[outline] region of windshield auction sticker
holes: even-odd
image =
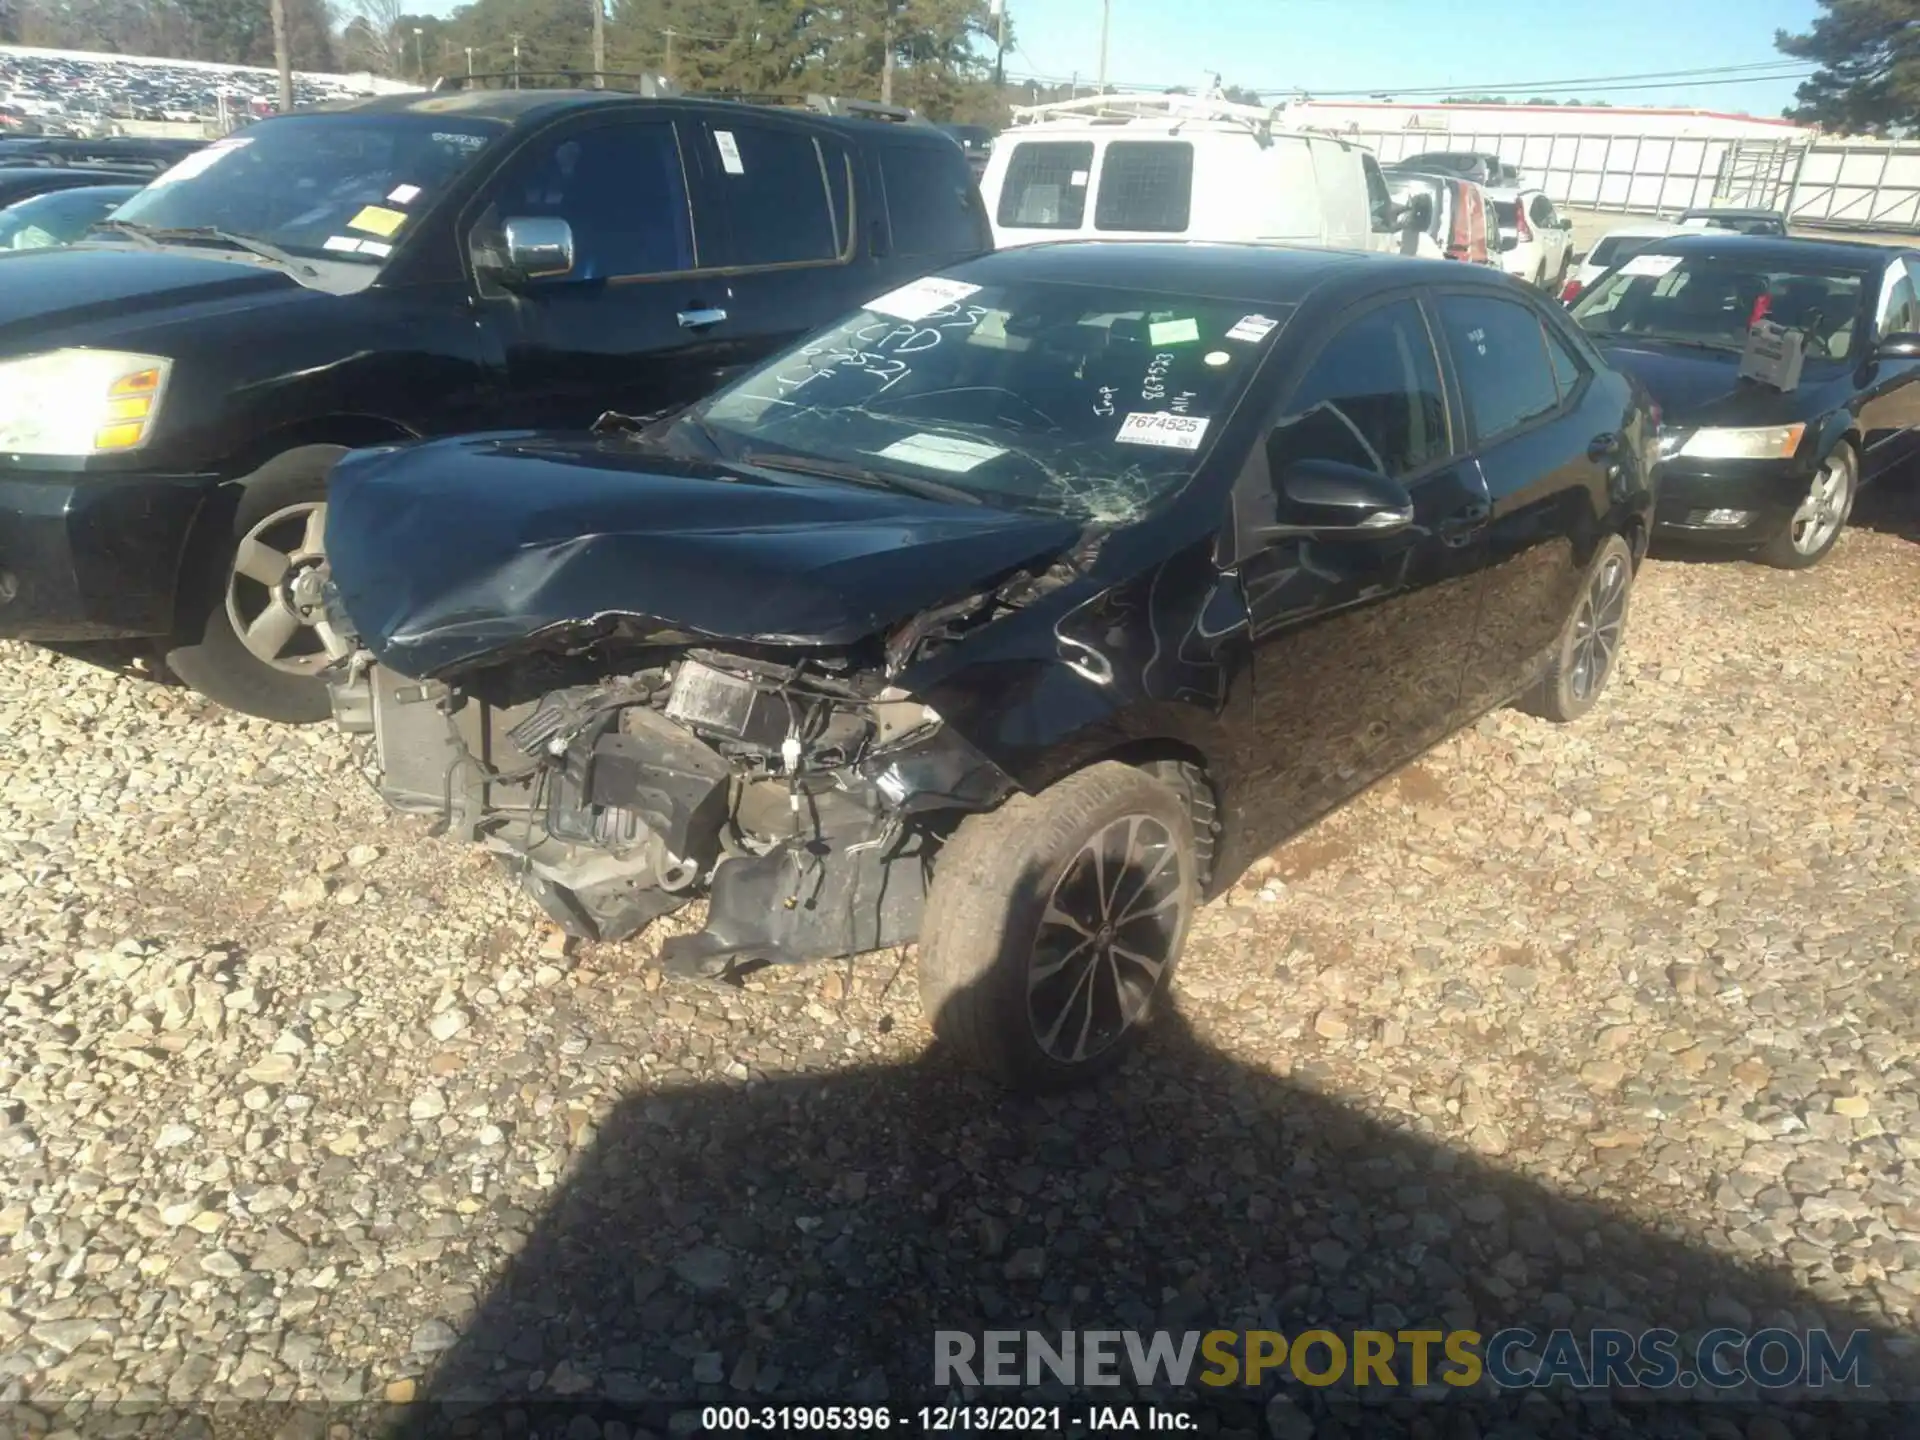
[[[965,282],[937,277],[925,277],[866,303],[864,308],[871,312],[907,321],[920,321],[977,293],[981,287]]]
[[[935,434],[917,434],[892,443],[877,453],[880,457],[953,473],[965,473],[1007,453],[1004,448],[962,438]]]
[[[378,206],[363,207],[348,223],[349,228],[368,231],[382,237],[391,237],[399,230],[408,217],[402,212]]]
[[[1266,338],[1278,325],[1279,321],[1257,314],[1245,316],[1227,332],[1227,339],[1250,343],[1256,343]]]
[[[1675,255],[1641,254],[1630,258],[1621,268],[1621,274],[1629,276],[1664,277],[1680,265],[1684,257]]]
[[[1210,423],[1207,418],[1181,415],[1165,412],[1134,412],[1127,415],[1116,437],[1117,442],[1184,450],[1197,450]]]

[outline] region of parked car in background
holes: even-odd
[[[45,165],[9,166],[0,161],[0,207],[11,205],[27,198],[62,190],[111,184],[143,184],[152,177],[148,172],[119,170],[100,167],[60,167]]]
[[[1111,243],[1018,247],[884,295],[669,422],[581,435],[511,433],[361,451],[336,469],[327,525],[334,625],[355,650],[332,674],[342,723],[376,737],[386,798],[493,849],[555,921],[576,934],[616,940],[705,895],[705,925],[663,947],[669,971],[713,977],[919,941],[921,992],[937,1034],[980,1067],[1024,1089],[1078,1082],[1117,1062],[1165,993],[1196,907],[1277,844],[1487,710],[1512,700],[1555,722],[1588,712],[1613,671],[1651,514],[1655,429],[1644,400],[1553,306],[1477,266],[1254,246]]]
[[[995,140],[995,133],[991,128],[981,125],[949,123],[938,127],[958,144],[966,155],[976,181],[984,174]]]
[[[1457,175],[1488,188],[1516,188],[1524,184],[1521,172],[1496,154],[1483,152],[1426,151],[1403,157],[1395,165],[1417,168],[1424,173],[1437,173]]]
[[[1687,233],[1682,227],[1658,222],[1619,227],[1600,238],[1584,256],[1576,254],[1572,257],[1570,273],[1562,288],[1561,297],[1563,303],[1571,304],[1587,288],[1609,270],[1621,264],[1654,242],[1676,234]]]
[[[997,140],[980,186],[999,247],[1081,238],[1272,242],[1331,248],[1397,251],[1405,228],[1373,153],[1351,142],[1324,134],[1279,129],[1272,113],[1259,107],[1185,96],[1100,96],[1015,110],[1015,125]]]
[[[1787,218],[1783,212],[1757,208],[1700,207],[1684,210],[1679,217],[1681,227],[1706,227],[1751,235],[1784,237],[1790,233]]]
[[[1418,253],[1429,258],[1437,256],[1481,265],[1495,264],[1489,245],[1489,210],[1484,189],[1476,183],[1456,176],[1424,173],[1383,166],[1391,198],[1398,204],[1416,211],[1421,241]]]
[[[43,193],[0,208],[0,250],[26,250],[71,244],[79,240],[121,203],[140,191],[137,185],[108,186],[92,185]]]
[[[1659,239],[1593,284],[1569,312],[1613,365],[1641,379],[1663,410],[1659,534],[1741,547],[1771,565],[1797,570],[1817,564],[1831,550],[1848,518],[1859,487],[1910,461],[1920,447],[1920,252],[1870,245],[1707,232]],[[1763,319],[1803,336],[1804,355],[1796,384],[1786,390],[1742,374],[1751,328]]]
[[[1532,189],[1496,189],[1488,192],[1497,231],[1498,264],[1505,272],[1549,293],[1558,294],[1563,286],[1572,256],[1572,222],[1560,216],[1544,192]]]
[[[329,713],[320,670],[334,643],[319,606],[328,469],[348,448],[501,424],[581,426],[609,408],[650,415],[700,398],[728,377],[875,293],[991,247],[989,232],[961,151],[931,127],[748,105],[533,88],[403,95],[276,116],[190,156],[104,222],[100,244],[0,256],[0,635],[52,643],[101,661],[158,655],[174,674],[223,705],[272,720],[317,721]]]

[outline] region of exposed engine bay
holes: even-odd
[[[434,817],[445,830],[489,848],[569,934],[618,941],[705,894],[712,901],[705,931],[671,938],[661,952],[669,971],[716,977],[738,968],[857,954],[914,939],[939,843],[965,813],[994,808],[1014,786],[1003,773],[888,676],[949,617],[930,612],[881,644],[847,650],[667,645],[625,650],[615,673],[548,689],[551,671],[528,667],[453,684],[409,680],[358,654],[332,678],[335,714],[345,729],[373,734],[382,796],[397,810]]]

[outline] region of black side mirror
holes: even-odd
[[[1434,214],[1433,200],[1430,194],[1421,193],[1413,196],[1406,207],[1407,214],[1406,218],[1411,228],[1422,232],[1430,230],[1433,224]]]
[[[1920,359],[1920,334],[1908,332],[1897,332],[1882,336],[1875,350],[1876,359]]]
[[[1292,537],[1357,538],[1391,535],[1412,525],[1415,507],[1405,486],[1377,472],[1331,460],[1311,459],[1290,463],[1274,477],[1276,510],[1274,523],[1260,526],[1255,534],[1263,541]]]

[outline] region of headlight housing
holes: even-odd
[[[1790,425],[1747,428],[1705,428],[1694,431],[1680,447],[1677,453],[1688,458],[1730,460],[1786,459],[1797,452],[1807,427],[1804,423]]]
[[[74,348],[0,362],[0,453],[61,456],[87,456],[139,450],[149,439],[163,399],[172,364],[169,358],[135,353]]]

